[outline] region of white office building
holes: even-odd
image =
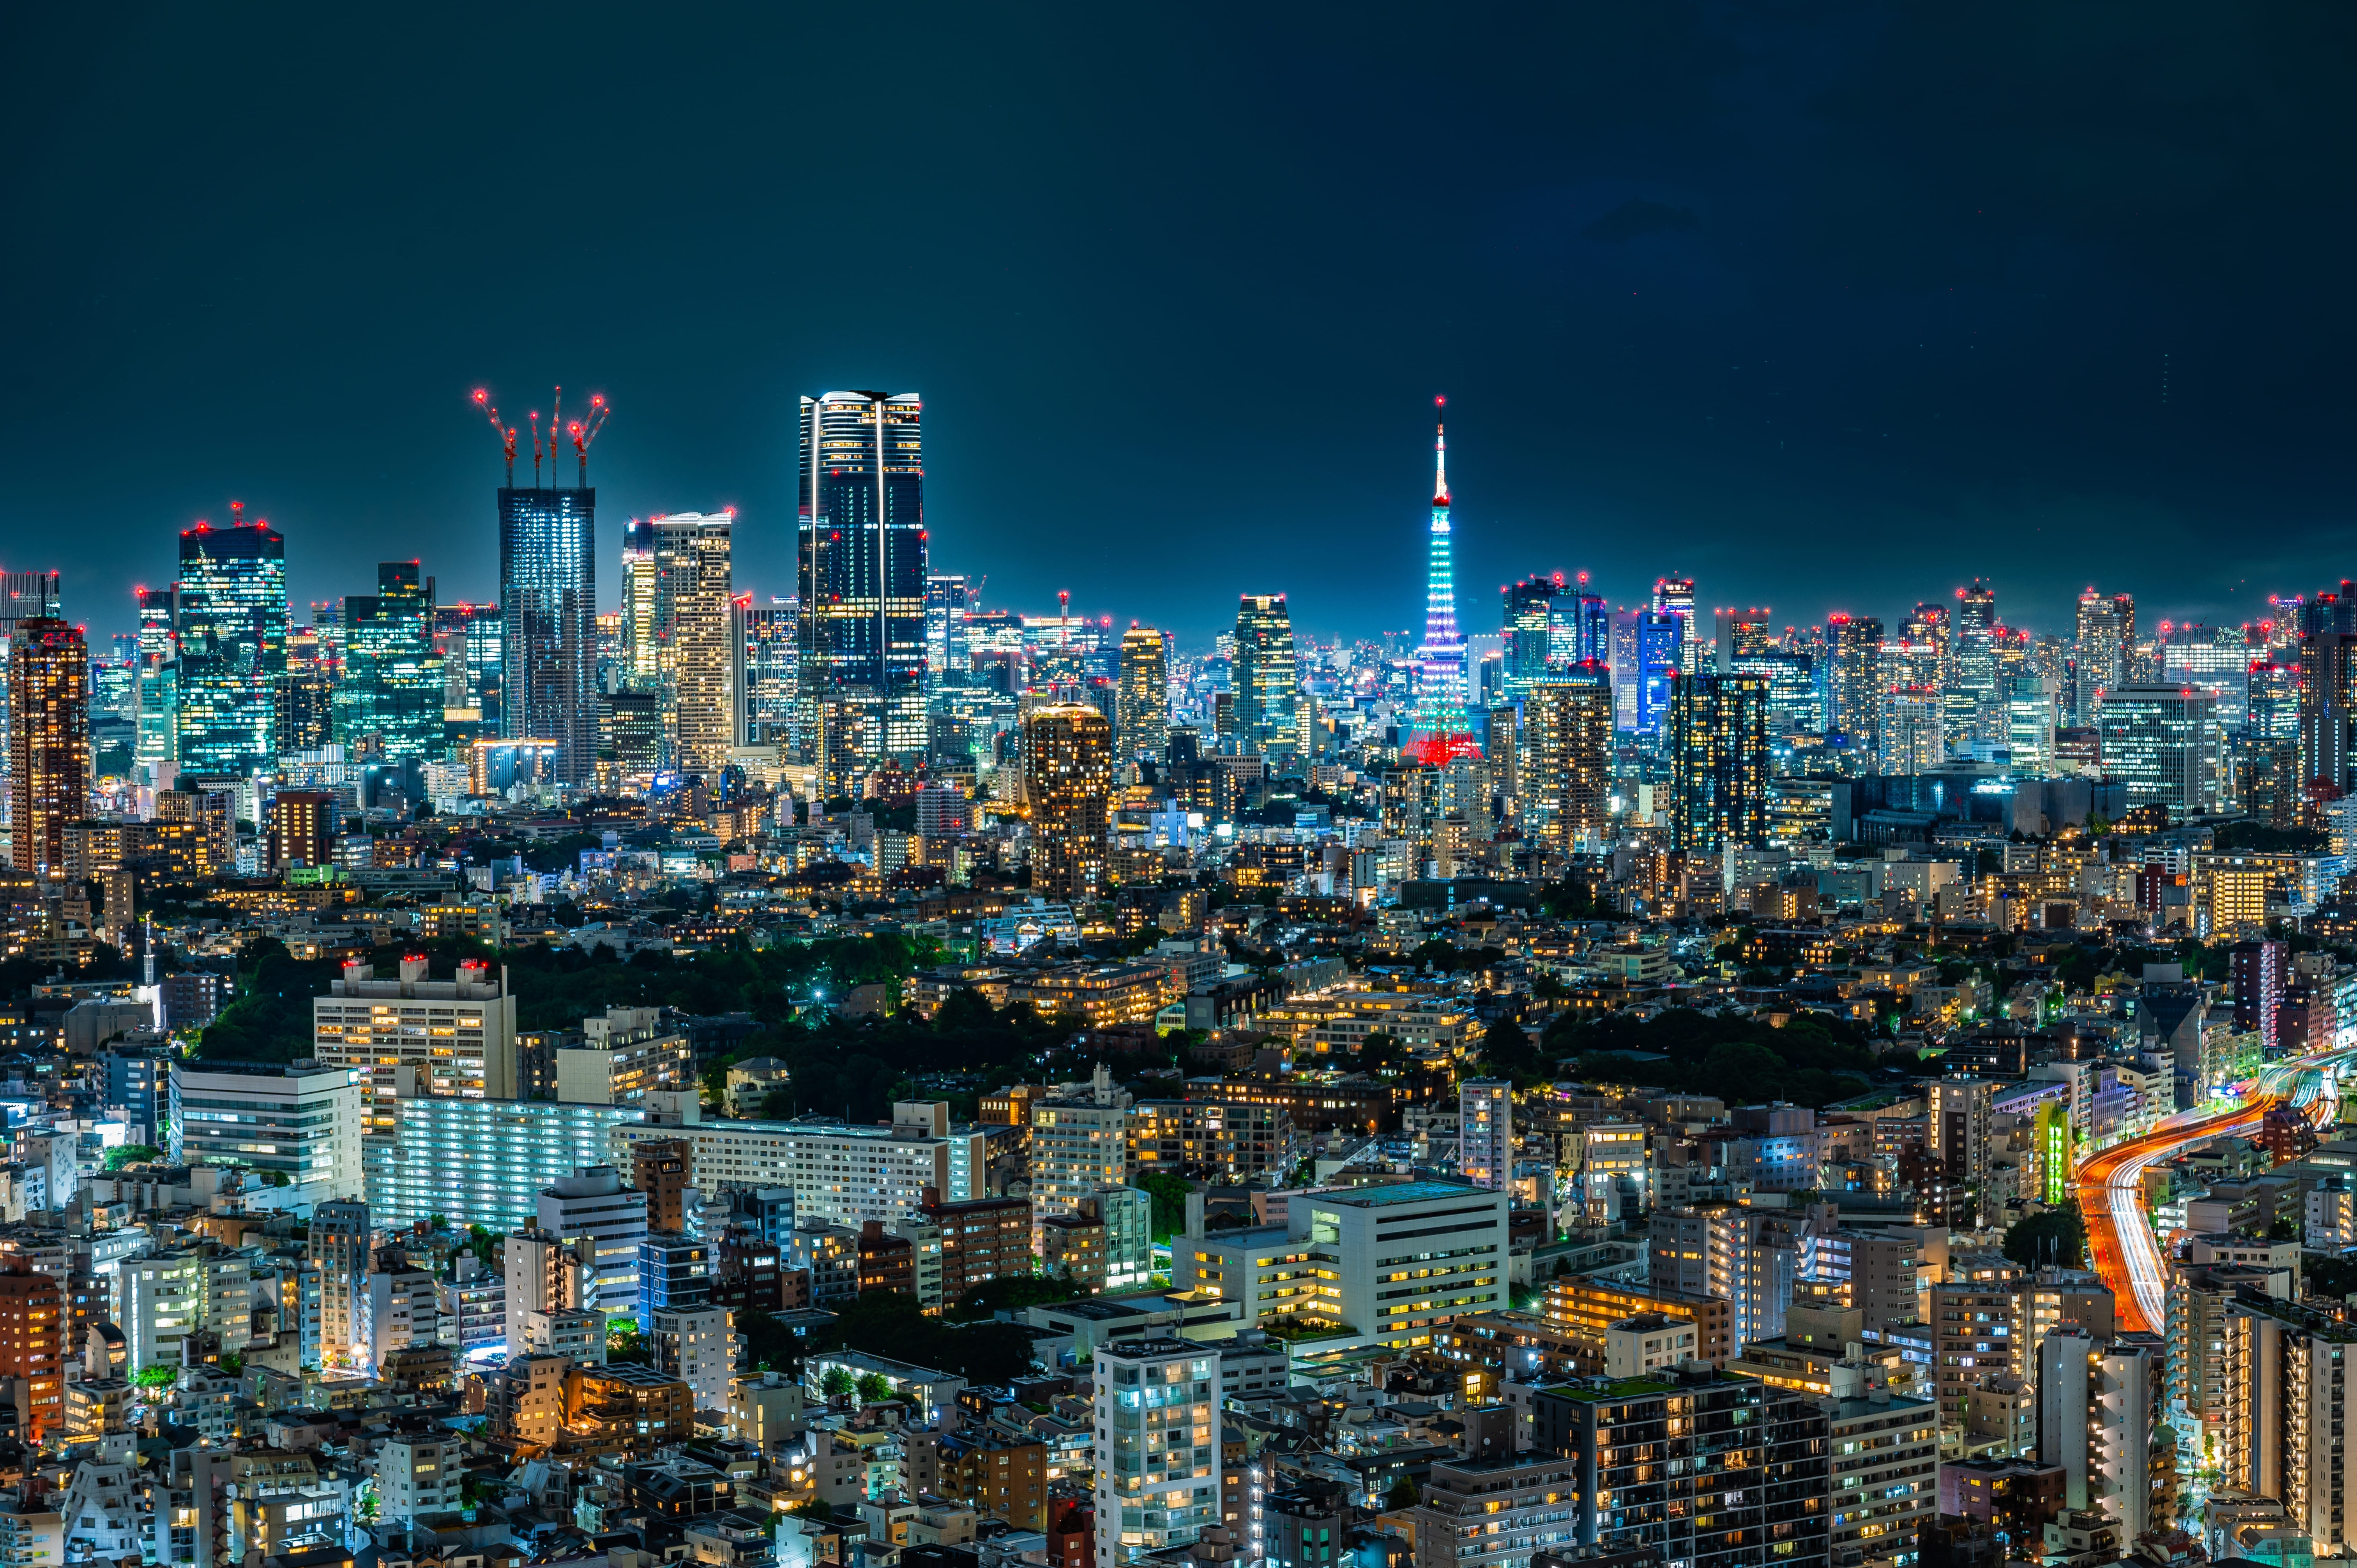
[[[360,1075],[350,1068],[299,1064],[285,1067],[189,1061],[173,1063],[169,1082],[169,1152],[174,1161],[189,1166],[238,1165],[285,1177],[292,1185],[314,1184],[324,1198],[359,1198],[366,1180],[362,1149],[364,1102]]]
[[[638,1261],[640,1244],[647,1233],[647,1198],[644,1193],[624,1186],[615,1167],[600,1165],[557,1180],[539,1196],[537,1223],[540,1231],[571,1241],[585,1238],[589,1241],[585,1298],[577,1304],[613,1316],[635,1316],[638,1304]]]

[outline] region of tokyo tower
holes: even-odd
[[[1406,754],[1418,762],[1437,768],[1459,757],[1480,757],[1480,746],[1470,730],[1466,710],[1467,682],[1466,645],[1456,618],[1449,498],[1445,471],[1445,424],[1438,425],[1436,443],[1436,478],[1430,525],[1426,632],[1419,652],[1420,689]],[[1436,399],[1436,407],[1445,407],[1445,398]]]

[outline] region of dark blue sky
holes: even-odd
[[[24,7],[0,25],[5,376],[0,395],[0,564],[63,568],[70,613],[102,631],[127,627],[130,586],[169,577],[177,529],[240,498],[285,531],[297,601],[367,589],[379,556],[422,556],[446,599],[494,593],[496,446],[467,398],[486,384],[511,413],[599,390],[619,410],[596,454],[606,600],[625,513],[739,507],[738,585],[767,594],[790,579],[793,396],[840,385],[923,392],[935,566],[988,574],[987,603],[1143,618],[1196,641],[1232,620],[1238,591],[1286,590],[1306,629],[1361,634],[1420,620],[1430,397],[1448,393],[1465,624],[1494,628],[1497,585],[1524,569],[1587,569],[1618,600],[1673,570],[1695,575],[1702,604],[1770,604],[1781,623],[1842,608],[1890,614],[1986,575],[2010,623],[2059,631],[2081,585],[2135,591],[2148,617],[2245,618],[2266,592],[2309,590],[2350,570],[2355,14],[2330,5],[1697,8],[1674,5],[1161,9],[1125,7],[568,7],[447,13]]]

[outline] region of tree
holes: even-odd
[[[856,1380],[847,1369],[838,1365],[828,1367],[821,1380],[821,1392],[829,1399],[852,1395],[856,1391]]]
[[[1386,1496],[1384,1508],[1389,1511],[1396,1511],[1416,1506],[1420,1499],[1419,1490],[1411,1477],[1403,1475],[1394,1481]]]
[[[894,1391],[890,1380],[880,1373],[870,1372],[860,1375],[856,1381],[856,1397],[864,1403],[876,1403],[890,1399]]]
[[[1183,1178],[1163,1173],[1150,1173],[1138,1178],[1136,1185],[1152,1197],[1152,1232],[1154,1240],[1165,1240],[1184,1230],[1188,1197],[1195,1189]]]
[[[156,1145],[144,1144],[127,1144],[106,1151],[104,1165],[107,1171],[117,1171],[132,1165],[152,1162],[163,1158],[164,1151]]]
[[[2002,1247],[2004,1256],[2027,1267],[2057,1266],[2067,1268],[2082,1268],[2086,1248],[2087,1234],[2083,1217],[2075,1203],[2069,1203],[2025,1219],[2007,1230]]]
[[[148,1389],[169,1388],[177,1382],[178,1369],[170,1366],[156,1366],[140,1370],[131,1380],[136,1386]]]

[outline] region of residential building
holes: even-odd
[[[254,1169],[298,1185],[316,1185],[325,1197],[358,1198],[365,1189],[364,1090],[360,1071],[341,1064],[299,1063],[284,1065],[189,1060],[171,1064],[169,1080],[170,1157],[188,1165],[225,1165]]]
[[[416,1095],[506,1101],[519,1096],[515,1001],[502,975],[479,960],[461,961],[452,980],[431,980],[427,958],[414,954],[401,959],[397,979],[376,979],[371,964],[347,962],[327,994],[313,999],[313,1056],[324,1065],[354,1069],[365,1088],[366,1135],[389,1140],[396,1133],[396,1101]]]
[[[1220,1518],[1218,1460],[1219,1353],[1203,1345],[1174,1339],[1114,1341],[1095,1348],[1092,1372],[1095,1438],[1093,1453],[1096,1568],[1115,1568],[1141,1555],[1191,1542]]]
[[[566,1241],[587,1239],[585,1296],[574,1305],[620,1316],[635,1316],[639,1299],[638,1262],[640,1248],[647,1234],[645,1194],[625,1187],[614,1167],[601,1164],[558,1179],[540,1194],[537,1208],[538,1230]]]

